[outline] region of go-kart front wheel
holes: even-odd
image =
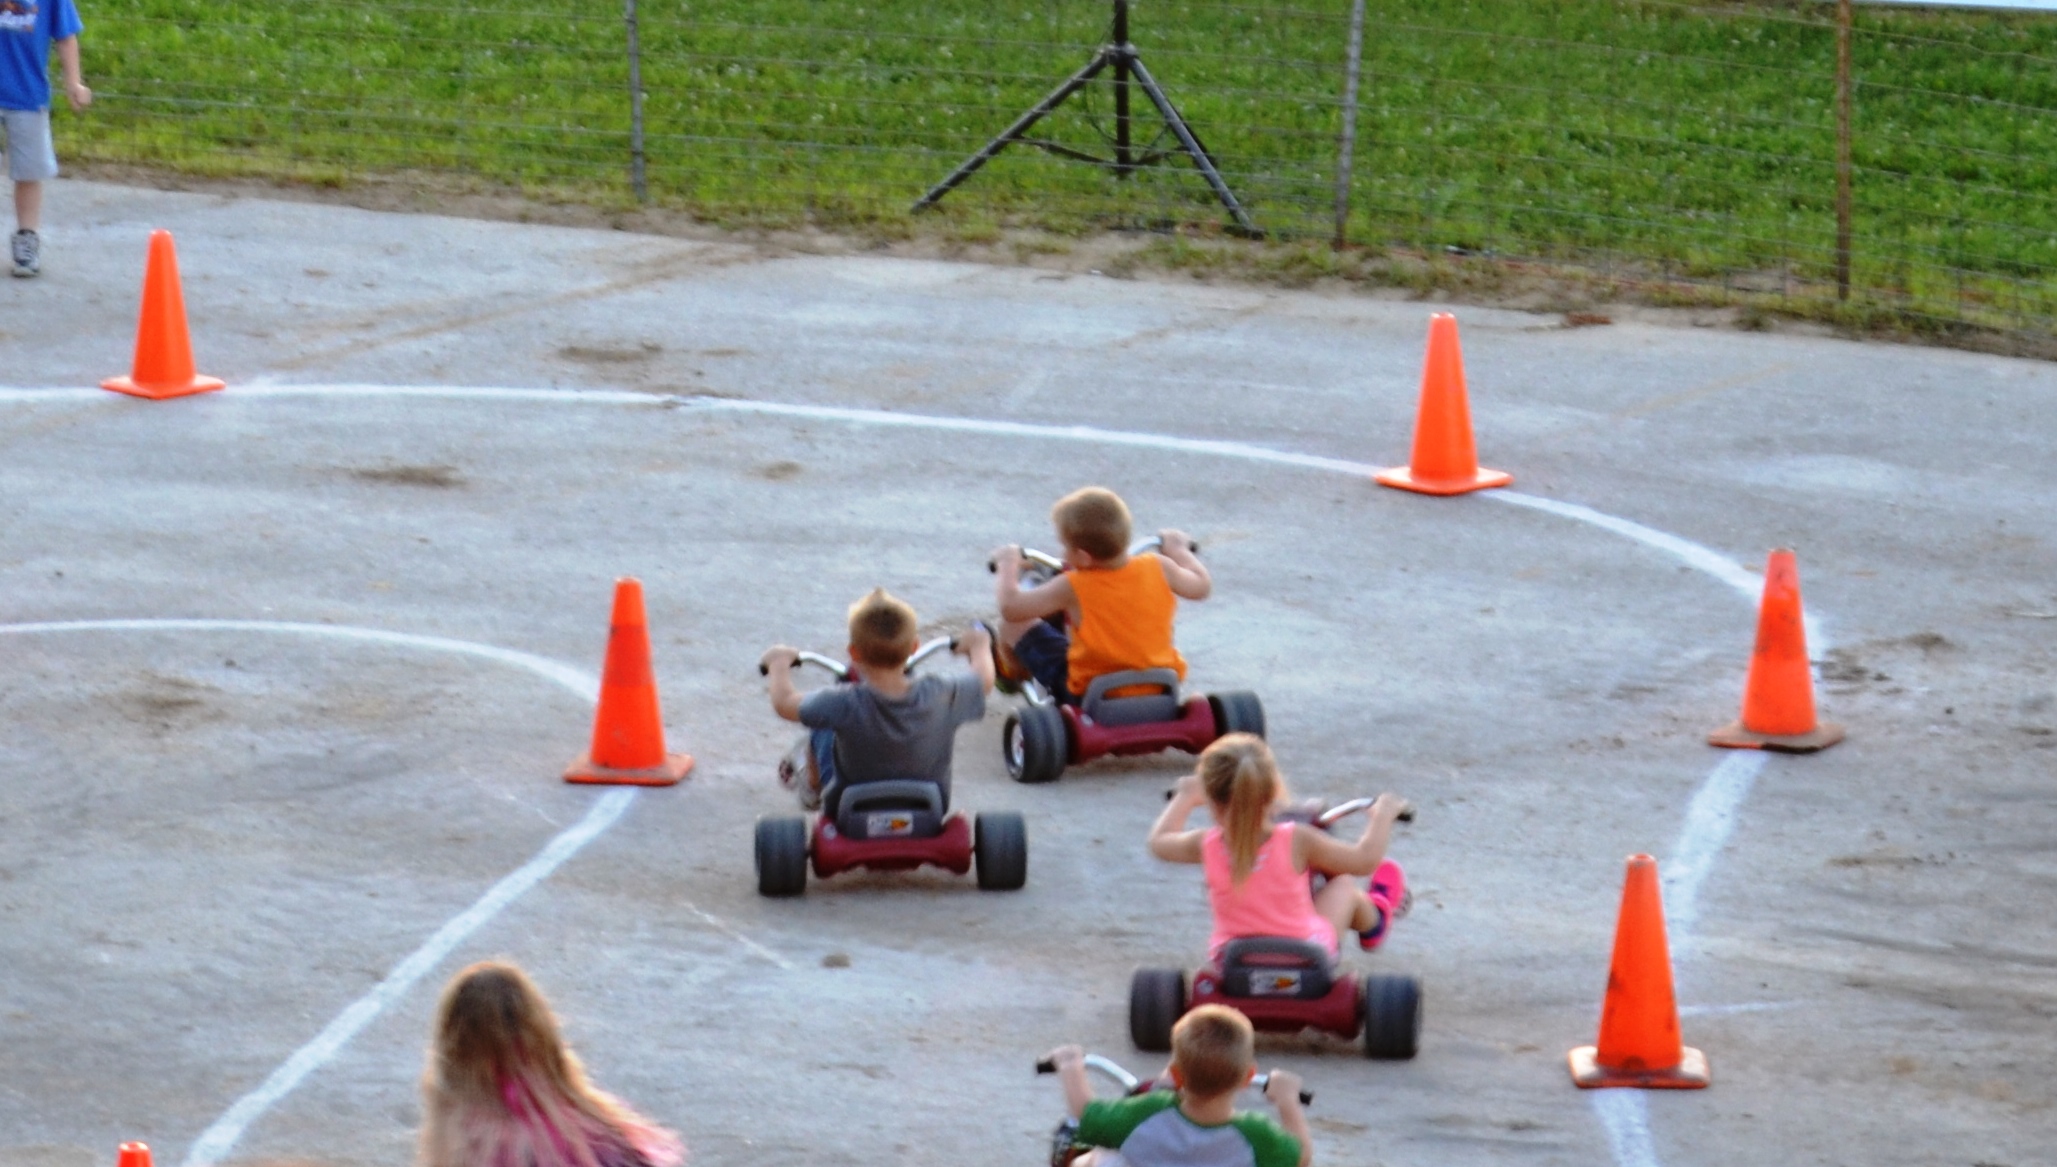
[[[1063,713],[1053,704],[1029,704],[1010,714],[1003,728],[1003,756],[1009,776],[1017,782],[1035,784],[1052,782],[1062,774],[1067,758],[1067,740]]]
[[[791,896],[801,894],[805,889],[808,861],[808,821],[800,815],[760,818],[756,825],[755,860],[759,894],[767,896]]]
[[[1185,1011],[1187,998],[1184,973],[1179,969],[1138,969],[1132,976],[1129,1010],[1129,1020],[1132,1041],[1138,1049],[1149,1052],[1165,1052],[1171,1048],[1172,1030]]]
[[[1421,1025],[1420,982],[1411,976],[1371,974],[1364,977],[1361,986],[1361,1001],[1364,1053],[1368,1058],[1409,1060],[1416,1056]]]
[[[1229,691],[1210,695],[1209,699],[1215,719],[1218,734],[1249,733],[1262,739],[1266,733],[1265,713],[1256,693],[1246,691]]]
[[[1018,890],[1025,885],[1028,856],[1025,823],[1021,814],[1010,812],[992,812],[974,816],[974,856],[978,886],[985,890]]]

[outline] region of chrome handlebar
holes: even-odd
[[[1022,559],[1049,574],[1061,573],[1065,568],[1062,559],[1042,551],[1023,546],[1021,550]],[[1137,540],[1126,550],[1129,556],[1161,550],[1163,542],[1159,536],[1152,535]],[[996,560],[988,560],[988,571],[996,574],[998,569]],[[1197,555],[1201,548],[1196,541],[1189,544],[1189,551]]]
[[[1088,1053],[1081,1060],[1087,1070],[1097,1073],[1121,1088],[1124,1093],[1132,1095],[1153,1084],[1135,1076],[1117,1063],[1100,1055]],[[1259,1073],[1251,1079],[1250,1088],[1262,1093],[1269,1084],[1269,1073]],[[1051,1074],[1057,1072],[1057,1066],[1052,1059],[1041,1059],[1036,1064],[1036,1073]],[[1312,1091],[1302,1090],[1298,1096],[1303,1106],[1312,1104],[1313,1095]]]
[[[957,637],[938,637],[924,643],[910,656],[904,670],[910,674],[923,662],[938,654],[954,650],[958,644]],[[850,679],[851,665],[817,653],[803,650],[797,653],[796,666],[813,665],[826,670],[839,680],[846,681]],[[760,662],[759,669],[760,675],[768,675],[770,670],[767,664]]]

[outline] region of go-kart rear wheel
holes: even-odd
[[[1138,969],[1132,976],[1129,1009],[1129,1020],[1132,1041],[1138,1049],[1150,1052],[1167,1052],[1171,1047],[1172,1029],[1185,1012],[1187,999],[1184,973],[1179,969]]]
[[[992,812],[974,816],[974,856],[978,886],[985,890],[1018,890],[1025,885],[1028,858],[1025,822],[1020,814],[1011,812]]]
[[[1416,1056],[1421,1023],[1419,980],[1410,976],[1370,974],[1364,977],[1361,986],[1364,1056],[1379,1059],[1410,1059]]]
[[[1003,755],[1009,776],[1017,782],[1035,784],[1054,781],[1062,774],[1067,757],[1067,742],[1063,713],[1053,704],[1029,704],[1010,714],[1003,728]]]
[[[805,890],[808,862],[808,821],[799,816],[759,818],[756,825],[755,858],[759,893],[766,896],[789,896],[801,894]]]
[[[1261,738],[1265,737],[1266,729],[1264,710],[1256,694],[1248,691],[1230,691],[1209,696],[1219,734],[1249,733]]]

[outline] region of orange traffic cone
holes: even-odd
[[[666,753],[658,691],[653,674],[641,583],[632,577],[617,580],[612,621],[591,748],[574,760],[564,775],[566,782],[666,786],[681,782],[694,766],[691,756]]]
[[[223,380],[196,375],[172,234],[161,229],[151,232],[132,375],[103,380],[104,389],[152,399],[172,398],[223,389]]]
[[[1571,1074],[1578,1087],[1705,1088],[1710,1082],[1708,1062],[1703,1052],[1682,1045],[1655,860],[1647,854],[1630,856],[1600,1026],[1598,1045],[1574,1048],[1567,1055]]]
[[[1740,719],[1708,735],[1710,744],[1731,748],[1754,748],[1791,753],[1813,753],[1841,741],[1845,735],[1841,725],[1817,722],[1803,620],[1803,609],[1794,551],[1780,548],[1771,552],[1767,565],[1754,653],[1748,674]]]
[[[126,1142],[119,1145],[117,1167],[152,1167],[152,1155],[148,1146],[140,1142]]]
[[[1382,485],[1433,495],[1452,495],[1507,485],[1513,480],[1509,473],[1479,468],[1473,439],[1456,317],[1448,313],[1432,314],[1410,465],[1377,472],[1374,479]]]

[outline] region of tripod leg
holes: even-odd
[[[1183,147],[1219,199],[1242,229],[1255,236],[1261,233],[1229,188],[1206,151],[1202,148],[1191,129],[1146,68],[1139,56],[1128,61],[1129,67]]]
[[[951,190],[968,178],[1009,144],[1022,136],[1039,120],[1084,86],[1110,63],[1111,56],[1104,48],[1084,67],[1050,93],[914,203],[911,210],[917,212],[933,205]]]

